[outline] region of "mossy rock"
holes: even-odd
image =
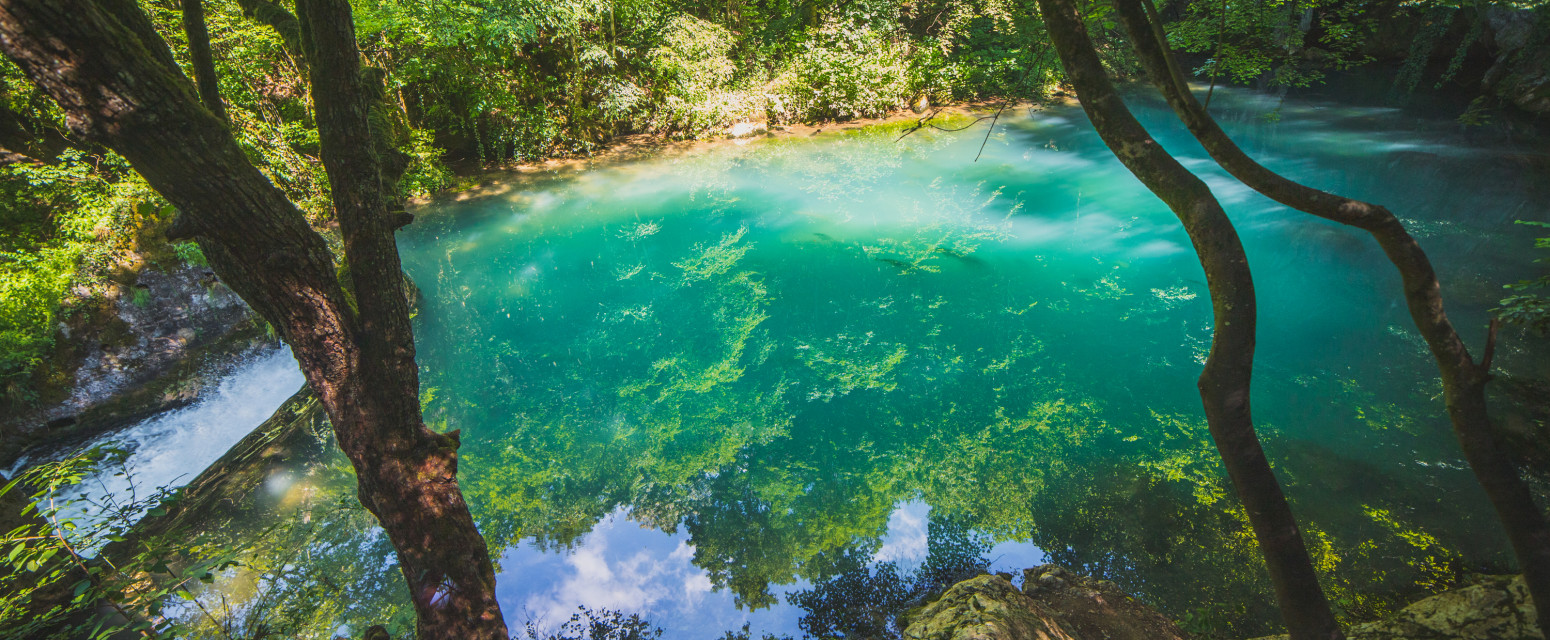
[[[1064,628],[1056,613],[1021,593],[1003,577],[995,575],[981,575],[957,583],[936,600],[911,616],[912,621],[902,635],[907,640],[1081,640]]]

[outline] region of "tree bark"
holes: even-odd
[[[219,92],[218,79],[215,71],[208,30],[204,15],[203,0],[181,0],[182,22],[188,44],[189,55],[199,96],[205,107],[224,122],[230,123]]]
[[[1174,212],[1188,233],[1205,273],[1212,302],[1215,326],[1212,345],[1199,385],[1210,433],[1248,516],[1263,555],[1287,628],[1294,640],[1333,639],[1344,637],[1323,595],[1294,518],[1260,444],[1252,422],[1249,390],[1255,344],[1255,295],[1247,259],[1236,231],[1207,186],[1163,150],[1129,111],[1110,82],[1083,23],[1070,0],[1039,0],[1039,5],[1070,82],[1098,133],[1122,163]]]
[[[1400,274],[1410,316],[1434,356],[1443,383],[1445,402],[1454,431],[1465,456],[1508,533],[1540,620],[1550,620],[1550,524],[1495,435],[1485,396],[1485,385],[1490,379],[1489,356],[1477,364],[1445,313],[1440,283],[1426,253],[1393,214],[1384,207],[1314,189],[1288,179],[1260,165],[1238,147],[1193,96],[1169,50],[1160,24],[1148,0],[1121,0],[1115,5],[1144,69],[1179,118],[1218,164],[1247,186],[1288,207],[1370,232]]]
[[[369,365],[360,374],[374,398],[368,414],[378,416],[377,429],[335,428],[341,446],[353,461],[373,460],[368,466],[357,462],[361,500],[393,535],[417,611],[421,638],[505,638],[507,631],[494,591],[493,567],[456,482],[458,432],[442,435],[425,428],[420,412],[418,370],[402,269],[395,242],[390,187],[397,175],[385,176],[368,113],[383,91],[380,75],[362,69],[348,0],[297,0],[298,12],[310,67],[323,162],[328,175],[360,318],[359,349]]]
[[[180,212],[176,235],[196,238],[219,277],[274,326],[291,346],[358,474],[361,502],[376,515],[394,546],[417,612],[419,638],[506,638],[506,628],[494,596],[493,567],[456,482],[457,436],[432,433],[421,421],[413,348],[391,231],[379,214],[383,199],[370,188],[377,169],[362,155],[372,147],[346,148],[365,125],[359,95],[359,73],[348,10],[341,0],[308,4],[317,23],[312,38],[329,61],[316,79],[331,96],[318,104],[324,151],[362,313],[358,316],[346,302],[325,243],[291,202],[250,163],[226,126],[200,104],[149,19],[132,0],[0,0],[0,49],[61,106],[71,131],[116,150]]]

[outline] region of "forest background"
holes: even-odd
[[[458,187],[460,178],[484,167],[595,153],[624,134],[651,134],[674,139],[714,137],[735,121],[820,122],[880,116],[906,107],[997,100],[1040,100],[1058,91],[1061,73],[1032,0],[799,0],[683,2],[660,0],[361,0],[353,4],[366,63],[385,76],[388,95],[375,115],[410,161],[397,189],[410,198]],[[0,408],[7,413],[60,400],[68,391],[79,359],[69,337],[87,330],[111,343],[112,298],[130,292],[140,268],[204,263],[196,245],[164,240],[174,211],[117,154],[70,137],[58,109],[9,62],[0,61],[0,147],[24,152],[29,158],[0,163]],[[1187,53],[1197,80],[1282,89],[1318,84],[1330,73],[1377,64],[1393,71],[1391,91],[1400,98],[1417,89],[1457,94],[1460,127],[1550,110],[1550,6],[1540,2],[1269,0],[1252,3],[1194,0],[1161,6],[1174,47]],[[235,133],[249,156],[337,246],[295,17],[284,5],[267,0],[208,0],[205,7],[220,86]],[[1086,7],[1105,63],[1119,77],[1138,71],[1104,2]],[[1503,316],[1545,323],[1544,277],[1504,292]],[[177,1],[139,0],[179,57],[188,52]]]

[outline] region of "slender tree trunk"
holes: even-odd
[[[361,501],[377,516],[394,540],[417,612],[421,638],[505,638],[507,632],[494,591],[494,575],[485,542],[476,529],[456,481],[458,433],[437,434],[424,427],[420,411],[418,371],[400,260],[394,241],[389,188],[397,176],[386,176],[368,114],[384,90],[379,74],[362,69],[348,0],[297,0],[310,68],[322,150],[359,312],[361,356],[369,365],[359,374],[373,394],[370,411],[380,419],[336,430],[341,446],[357,465]]]
[[[419,638],[506,638],[506,629],[495,600],[493,572],[485,544],[475,528],[455,480],[457,436],[433,433],[421,421],[410,334],[391,228],[384,219],[382,193],[371,189],[377,171],[369,143],[349,148],[365,125],[358,64],[347,6],[336,0],[309,5],[318,24],[312,35],[319,52],[330,57],[316,80],[331,96],[318,104],[323,145],[362,313],[359,317],[346,302],[325,244],[292,203],[249,162],[226,126],[199,103],[193,89],[145,14],[130,0],[0,0],[0,49],[59,104],[73,133],[113,148],[181,212],[169,235],[197,238],[219,277],[280,332],[302,365],[358,475],[361,502],[376,515],[394,545],[419,618]]]
[[[190,59],[199,96],[204,106],[224,122],[230,123],[219,92],[218,79],[215,72],[208,30],[204,15],[203,0],[181,0],[182,12],[181,18],[187,40]]]
[[[1232,224],[1206,185],[1163,150],[1128,110],[1110,82],[1083,23],[1070,0],[1038,0],[1051,39],[1083,107],[1102,139],[1128,169],[1171,208],[1189,235],[1205,273],[1213,307],[1215,328],[1211,350],[1199,383],[1209,429],[1237,493],[1245,507],[1263,555],[1285,622],[1294,640],[1324,640],[1344,637],[1322,593],[1294,518],[1258,440],[1250,412],[1250,382],[1255,341],[1256,306],[1251,274],[1243,248]]]
[[[1280,176],[1254,161],[1233,142],[1194,97],[1167,47],[1160,23],[1147,0],[1121,0],[1115,5],[1147,74],[1188,129],[1218,164],[1246,185],[1284,205],[1326,219],[1363,229],[1374,237],[1399,272],[1410,315],[1435,358],[1443,382],[1445,402],[1456,435],[1465,456],[1508,533],[1541,621],[1550,619],[1550,524],[1495,436],[1485,397],[1485,385],[1490,379],[1490,355],[1477,364],[1445,313],[1440,284],[1425,252],[1397,218],[1384,207],[1317,190]]]

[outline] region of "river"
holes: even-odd
[[[1276,617],[1261,562],[1205,431],[1195,383],[1211,339],[1211,314],[1201,270],[1175,217],[1113,159],[1076,107],[1058,106],[1004,115],[979,154],[985,124],[960,133],[870,128],[731,144],[579,172],[522,178],[504,193],[449,199],[421,208],[399,239],[405,267],[425,296],[415,320],[427,421],[439,429],[462,429],[461,484],[498,561],[500,601],[513,628],[551,629],[582,608],[640,614],[673,638],[712,639],[747,625],[753,636],[873,631],[928,590],[970,570],[1015,570],[1048,561],[1108,578],[1202,632],[1245,636],[1274,630]],[[1158,102],[1136,98],[1132,106],[1165,145],[1214,189],[1242,235],[1254,273],[1260,309],[1254,417],[1340,612],[1359,619],[1446,586],[1464,572],[1511,570],[1506,543],[1449,432],[1434,364],[1406,314],[1396,273],[1369,237],[1274,205],[1218,171]],[[1409,225],[1436,262],[1453,319],[1477,353],[1502,284],[1537,274],[1531,229],[1513,220],[1550,220],[1550,157],[1511,136],[1391,109],[1218,90],[1214,105],[1230,133],[1267,166],[1312,185],[1387,205]],[[295,463],[296,493],[273,518],[307,523],[259,547],[272,558],[305,551],[309,561],[230,568],[202,597],[252,616],[284,616],[322,638],[380,623],[413,628],[389,547],[356,506],[347,465],[337,458]],[[1545,340],[1507,331],[1497,361],[1504,377],[1548,378]],[[1498,416],[1530,415],[1520,396],[1497,398]]]

